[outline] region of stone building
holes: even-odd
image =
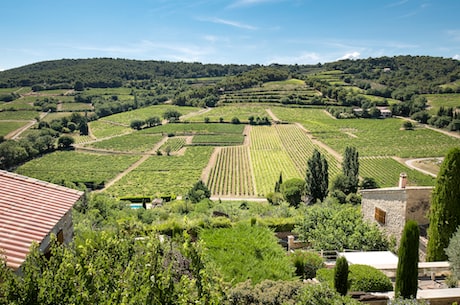
[[[395,237],[398,245],[406,221],[410,220],[414,220],[422,227],[427,227],[429,223],[428,214],[430,206],[431,194],[434,187],[418,186],[406,186],[407,180],[406,174],[401,174],[398,187],[361,190],[362,200],[362,213],[365,218],[378,224],[380,228],[390,235]]]

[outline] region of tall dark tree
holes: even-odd
[[[440,168],[432,195],[430,211],[429,213],[430,223],[428,230],[427,261],[442,261],[448,259],[444,249],[448,247],[450,239],[455,232],[460,223],[460,148],[453,148],[447,154]]]
[[[275,184],[275,186],[274,191],[276,192],[280,192],[280,187],[283,182],[282,173],[281,171],[280,174],[279,179]]]
[[[405,298],[416,298],[418,286],[418,273],[419,251],[419,228],[417,222],[410,219],[405,225],[402,236],[398,253],[398,262],[396,274],[395,293],[398,296]]]
[[[318,200],[322,201],[327,195],[328,191],[328,183],[329,179],[328,170],[328,164],[325,158],[319,151],[315,149],[311,158],[307,161],[306,186],[306,193],[308,194],[314,203]]]
[[[337,259],[336,264],[334,270],[334,286],[337,292],[344,296],[347,294],[348,288],[348,280],[349,268],[348,263],[345,257],[342,256]]]
[[[358,152],[355,147],[346,147],[342,164],[342,169],[343,173],[347,179],[347,190],[344,191],[345,194],[356,193],[358,188],[359,180],[359,156]]]

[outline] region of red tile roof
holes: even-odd
[[[32,242],[40,243],[60,220],[82,196],[83,192],[71,189],[24,176],[0,170],[0,254],[6,257],[7,265],[14,269],[19,268],[24,261]]]

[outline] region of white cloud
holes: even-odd
[[[348,53],[341,57],[336,60],[352,59],[359,59],[360,55],[361,55],[360,53],[355,51],[355,52]]]
[[[251,25],[246,24],[235,21],[228,20],[217,18],[211,18],[209,19],[204,19],[207,21],[219,24],[229,25],[230,26],[243,29],[253,30],[257,30],[257,28]]]
[[[321,60],[320,56],[316,53],[312,52],[310,53],[303,53],[297,56],[275,56],[270,59],[267,64],[275,63],[282,64],[316,64],[322,61]]]

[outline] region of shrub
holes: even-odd
[[[290,254],[290,258],[293,264],[296,269],[295,271],[296,275],[303,279],[308,279],[315,278],[317,270],[324,267],[324,260],[318,253],[309,251],[305,251],[297,250]]]
[[[320,284],[318,285],[306,285],[301,294],[299,300],[298,304],[307,305],[355,305],[361,304],[359,301],[352,299],[348,296],[342,296],[335,291],[332,287],[326,284]]]
[[[384,292],[393,290],[392,282],[384,273],[377,269],[371,266],[358,264],[354,264],[349,266],[349,272],[350,290],[353,291],[376,292]],[[331,285],[333,284],[333,270],[324,268],[317,271],[317,279],[321,282],[326,282]]]
[[[342,256],[337,259],[336,264],[334,270],[334,287],[338,293],[340,293],[344,297],[347,293],[349,285],[348,279],[349,269],[348,263],[345,257]]]
[[[245,304],[260,305],[271,304],[276,305],[278,304],[291,305],[295,304],[304,284],[298,281],[279,281],[265,280],[254,286],[250,280],[240,283],[230,290],[229,295],[229,304],[234,305],[247,305]]]

